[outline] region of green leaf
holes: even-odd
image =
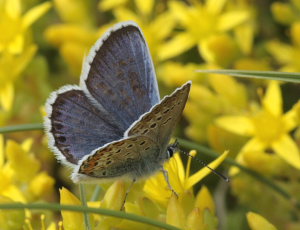
[[[0,204],[0,210],[15,210],[19,209],[42,210],[46,210],[59,211],[64,210],[78,212],[92,213],[97,214],[121,218],[138,222],[154,226],[160,228],[170,230],[180,230],[180,229],[176,227],[159,221],[142,216],[134,215],[136,214],[126,213],[122,211],[116,211],[107,209],[97,208],[93,208],[84,206],[74,205],[64,205],[53,203],[29,203],[25,204],[21,203],[3,203],[5,204]]]
[[[26,124],[16,125],[12,126],[0,127],[0,133],[4,133],[15,132],[23,131],[38,130],[43,130],[43,124],[39,123],[35,123],[37,124]]]
[[[278,80],[288,82],[300,83],[300,73],[283,72],[275,71],[259,71],[241,70],[223,69],[219,69],[221,70],[215,69],[217,70],[196,70],[197,72],[202,73],[207,73],[224,74],[233,76],[237,77],[250,78],[255,78],[269,80]]]

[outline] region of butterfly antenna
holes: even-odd
[[[224,175],[221,173],[212,168],[207,164],[203,161],[199,159],[198,159],[186,152],[180,149],[179,150],[180,152],[188,156],[189,157],[194,158],[194,159],[205,167],[209,169],[216,175],[223,179],[224,181],[229,182],[229,178]],[[175,143],[177,143],[178,146],[178,144],[177,139]]]

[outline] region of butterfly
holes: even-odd
[[[59,161],[73,168],[72,178],[73,182],[90,182],[95,181],[99,182],[122,177],[130,178],[134,180],[148,176],[159,170],[163,170],[163,163],[171,157],[177,146],[169,144],[172,133],[180,118],[186,104],[191,86],[191,82],[186,83],[169,95],[160,100],[157,81],[149,49],[141,30],[136,23],[130,21],[117,24],[95,43],[85,60],[80,78],[80,86],[72,85],[66,85],[51,94],[46,103],[47,115],[44,122],[49,141],[49,145]]]

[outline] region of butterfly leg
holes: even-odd
[[[126,192],[125,197],[123,203],[121,207],[121,211],[124,210],[125,206],[124,208],[126,200],[131,189],[136,181],[136,179],[133,179]]]
[[[166,170],[162,167],[161,170],[164,176],[170,190],[178,197],[178,195],[171,185],[169,180],[168,171]]]

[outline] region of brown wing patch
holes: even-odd
[[[148,138],[140,136],[142,137],[133,137],[118,141],[108,145],[95,151],[93,155],[89,156],[85,161],[83,161],[79,169],[79,173],[95,177],[114,177],[119,176],[126,173],[126,168],[129,173],[131,167],[130,162],[139,160],[143,152],[149,150],[153,146],[153,142]],[[116,169],[120,169],[121,167],[121,171]]]
[[[186,84],[180,88],[171,95],[166,97],[148,113],[144,115],[140,121],[134,125],[128,133],[128,136],[135,135],[148,135],[154,130],[158,128],[161,129],[165,126],[171,123],[175,126],[178,121],[185,106],[188,96],[190,88],[190,84]]]

